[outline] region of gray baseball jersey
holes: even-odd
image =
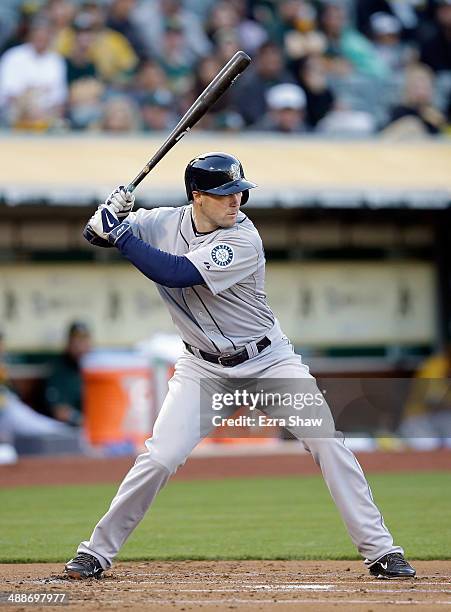
[[[267,303],[264,290],[265,260],[262,242],[257,230],[248,217],[240,211],[234,227],[201,234],[197,233],[192,218],[192,205],[177,208],[164,207],[151,210],[141,209],[127,217],[135,236],[161,250],[177,255],[184,255],[192,262],[204,279],[205,284],[186,288],[172,288],[156,285],[183,340],[195,347],[208,352],[228,352],[260,339],[274,326],[275,318]]]

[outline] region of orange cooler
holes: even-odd
[[[99,352],[91,353],[83,362],[84,391],[84,427],[87,438],[91,444],[103,446],[132,443],[137,449],[141,447],[145,439],[151,435],[155,416],[155,403],[153,389],[153,376],[147,358],[132,352]]]

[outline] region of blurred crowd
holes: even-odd
[[[233,131],[248,129],[288,133],[363,135],[393,130],[411,133],[437,134],[446,131],[451,119],[451,0],[33,0],[2,0],[0,4],[0,126],[4,129],[39,131],[77,130],[115,133],[148,132],[171,129],[227,60],[241,48],[254,59],[250,67],[202,121],[202,129]]]

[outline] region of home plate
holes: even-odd
[[[334,585],[318,584],[289,584],[271,585],[261,584],[259,585],[249,585],[249,589],[257,589],[274,591],[297,590],[303,591],[307,590],[316,591],[326,591],[334,589]]]

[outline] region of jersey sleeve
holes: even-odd
[[[228,239],[210,244],[189,252],[185,255],[198,270],[211,292],[215,295],[238,283],[254,273],[257,269],[259,254],[257,247],[249,240],[226,238]]]
[[[154,244],[154,230],[158,214],[158,209],[149,210],[141,208],[136,211],[129,214],[126,219],[127,223],[129,224],[134,235],[139,238],[150,244]]]

